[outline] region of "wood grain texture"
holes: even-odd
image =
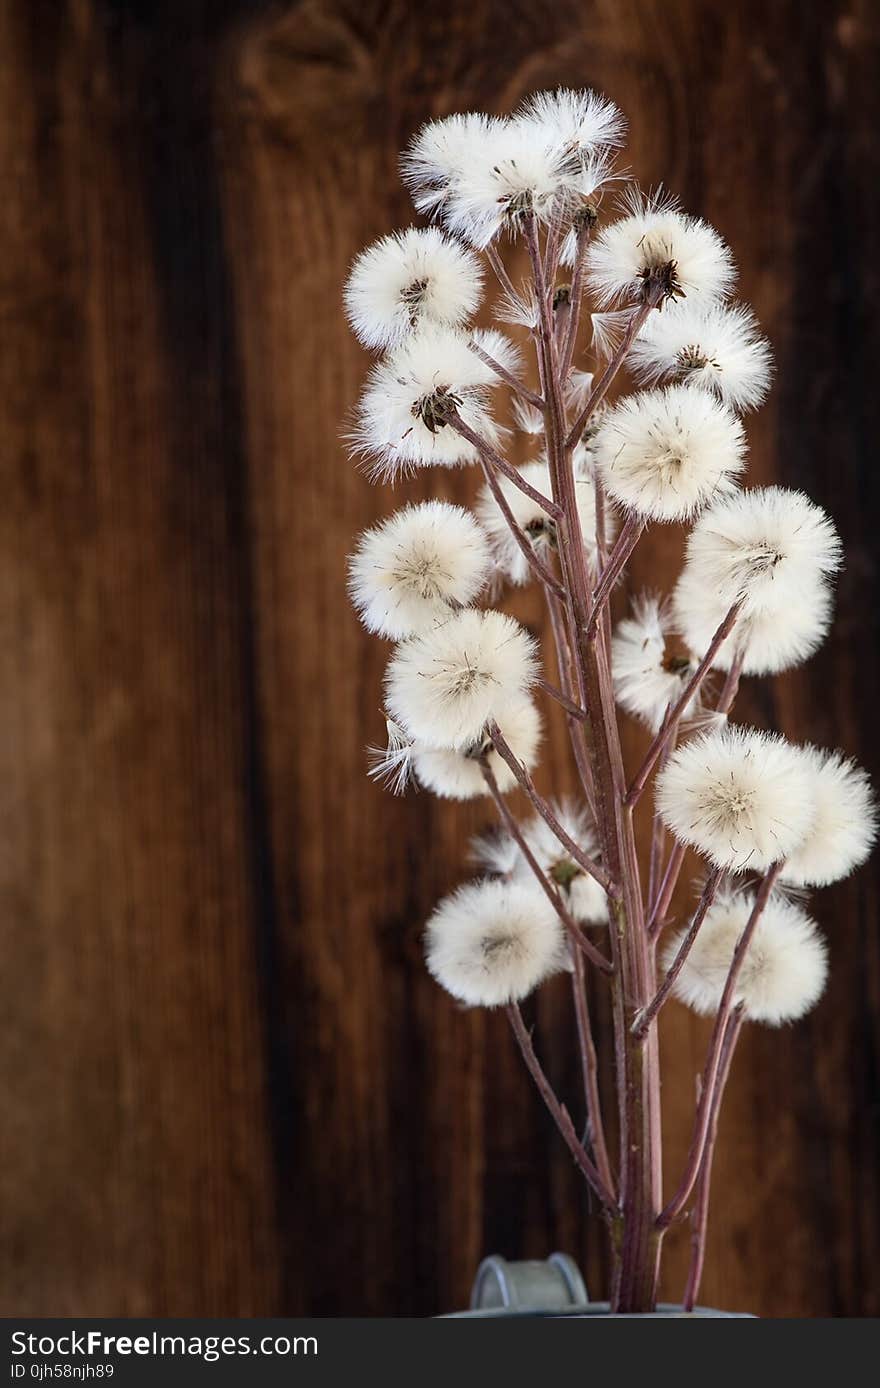
[[[602,1242],[566,1156],[525,1083],[502,1018],[461,1013],[424,976],[419,927],[438,895],[461,878],[464,840],[488,812],[388,797],[364,778],[364,743],[378,737],[382,648],[361,633],[344,599],[344,558],[353,534],[393,505],[348,462],[339,438],[367,364],[340,315],[340,285],[353,253],[409,216],[395,154],[423,118],[470,106],[505,111],[527,91],[561,82],[603,88],[631,117],[631,166],[645,184],[664,180],[727,236],[777,356],[778,388],[750,429],[753,478],[803,486],[837,516],[849,552],[833,639],[796,676],[746,689],[744,713],[793,735],[838,744],[876,767],[878,478],[871,416],[877,343],[877,17],[869,1],[722,5],[706,0],[460,0],[316,0],[279,4],[226,0],[0,0],[0,312],[3,499],[0,515],[0,888],[4,1005],[0,1039],[0,1307],[4,1314],[425,1314],[463,1304],[479,1256],[571,1250],[602,1286]],[[704,1299],[765,1315],[880,1314],[880,967],[876,868],[817,899],[834,961],[830,993],[804,1026],[748,1035],[735,1066],[722,1126]],[[670,1007],[663,1050],[669,1179],[682,1163],[706,1026]],[[578,1092],[566,989],[552,987],[537,1011],[539,1048],[567,1094]],[[663,530],[639,553],[635,581],[674,574],[676,537]],[[560,787],[569,773],[561,728],[552,727],[542,777]],[[680,1292],[687,1255],[682,1233],[670,1239],[663,1290]],[[446,478],[449,496],[466,499],[474,479]],[[537,626],[540,610],[528,595],[516,610]]]

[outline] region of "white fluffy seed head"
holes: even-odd
[[[726,608],[741,600],[745,615],[768,615],[784,624],[790,607],[798,605],[802,592],[814,593],[817,582],[838,570],[842,559],[841,543],[833,524],[822,509],[801,492],[776,486],[749,490],[720,500],[700,517],[687,540],[684,583],[713,593]]]
[[[772,371],[772,359],[769,344],[760,334],[752,311],[744,305],[729,307],[718,302],[696,303],[687,301],[667,304],[662,312],[649,315],[633,345],[628,361],[636,379],[649,385],[670,378],[711,389],[738,412],[754,409],[764,400],[769,389]]]
[[[496,752],[489,739],[483,738],[472,746],[461,749],[439,748],[417,742],[412,745],[412,767],[419,784],[441,798],[465,800],[489,794],[481,766],[480,754],[486,752],[489,767],[500,790],[506,792],[514,788],[516,781],[506,761]],[[497,719],[501,732],[517,759],[531,771],[536,764],[542,731],[541,716],[531,697],[521,695],[512,697],[498,714]]]
[[[363,533],[349,563],[349,588],[351,599],[368,630],[396,640],[424,631],[449,614],[450,609],[469,605],[481,591],[489,576],[492,561],[487,539],[471,512],[440,499],[406,506],[378,525]]]
[[[512,697],[527,691],[536,678],[537,662],[535,642],[513,618],[501,612],[466,609],[437,624],[434,628],[397,646],[386,673],[387,704],[392,717],[416,741],[436,747],[461,750],[481,741],[488,721],[502,716]]]
[[[419,212],[441,214],[452,189],[469,165],[475,161],[483,162],[485,149],[492,147],[498,119],[479,113],[453,114],[423,125],[401,158],[402,176],[412,195],[415,206]]]
[[[386,359],[373,367],[360,402],[358,419],[353,438],[354,450],[373,460],[372,477],[389,480],[416,467],[435,465],[449,466],[476,461],[476,448],[442,419],[442,404],[452,404],[465,423],[493,445],[498,442],[498,431],[488,409],[488,387],[499,384],[497,375],[470,349],[467,335],[451,329],[428,325],[404,340]],[[476,339],[500,348],[501,334]]]
[[[532,571],[489,487],[486,483],[478,496],[477,511],[480,523],[487,535],[498,571],[511,583],[519,586],[531,581]],[[555,522],[541,507],[507,478],[498,477],[500,489],[519,526],[529,538],[536,553],[546,561],[552,557],[557,545]],[[576,497],[588,562],[594,568],[596,562],[595,491],[592,478],[586,467],[586,451],[582,447],[575,452],[574,465]],[[543,495],[549,497],[552,490],[549,468],[546,462],[539,460],[519,468],[522,478]],[[612,533],[612,519],[609,515],[607,530]]]
[[[582,165],[603,149],[620,147],[625,140],[626,122],[619,108],[606,98],[588,89],[576,90],[560,88],[537,93],[528,98],[514,118],[520,124],[534,126],[546,134],[574,167]]]
[[[453,327],[467,323],[480,303],[483,270],[475,255],[436,228],[410,228],[382,238],[362,252],[355,260],[345,290],[345,306],[354,331],[364,346],[376,350],[395,346],[417,328],[427,323]]]
[[[559,920],[551,903],[536,885],[487,879],[465,885],[439,903],[426,928],[426,958],[429,972],[452,996],[468,1006],[496,1007],[523,1000],[546,978],[566,968],[566,945]]]
[[[612,668],[616,700],[623,709],[656,733],[662,724],[668,706],[676,702],[694,672],[696,662],[686,657],[673,657],[667,648],[667,637],[672,629],[670,614],[658,598],[650,594],[643,594],[633,602],[631,615],[617,624],[612,641]],[[692,718],[699,709],[699,693],[688,702],[682,715],[684,719]]]
[[[608,917],[607,897],[603,889],[574,859],[541,817],[536,816],[519,826],[529,848],[544,871],[558,887],[572,916],[583,925],[606,924]],[[509,833],[496,831],[473,839],[471,857],[484,871],[492,875],[526,883],[534,880],[533,871],[515,839]],[[600,856],[597,841],[582,808],[568,799],[550,805],[562,827],[584,852],[598,862]]]
[[[814,809],[814,822],[805,840],[786,861],[781,880],[796,886],[822,887],[846,877],[866,860],[875,841],[877,830],[877,808],[868,776],[856,764],[839,753],[808,746],[800,749],[808,774],[810,799]]]
[[[669,521],[687,519],[719,495],[733,490],[735,477],[744,469],[745,437],[741,422],[728,407],[698,387],[678,385],[625,397],[604,415],[597,430],[593,446],[596,465],[608,494],[627,509],[647,520]]]
[[[712,299],[727,296],[736,277],[731,252],[716,231],[702,220],[682,213],[673,199],[661,194],[648,197],[629,189],[624,199],[625,216],[605,227],[591,243],[587,258],[588,280],[601,306],[641,300],[649,280],[659,281],[668,297],[686,296],[692,300]]]
[[[722,643],[712,661],[712,668],[727,671],[738,654],[742,654],[742,673],[755,676],[776,674],[801,664],[816,651],[830,628],[833,604],[830,586],[823,578],[813,578],[791,588],[784,606],[740,614],[732,631]],[[711,589],[693,570],[686,568],[672,594],[675,624],[692,654],[699,660],[705,653],[731,605],[716,589]]]
[[[729,726],[691,740],[674,752],[656,780],[656,804],[663,821],[678,840],[695,848],[716,865],[734,871],[763,871],[796,851],[810,832],[815,812],[809,798],[809,778],[798,750],[780,736]]]
[[[775,1026],[795,1020],[809,1011],[823,993],[827,977],[827,948],[815,924],[800,908],[781,895],[771,895],[746,952],[734,994],[735,1003],[742,1005],[746,1019]],[[718,1011],[736,945],[747,924],[754,902],[753,894],[732,892],[721,895],[709,910],[672,990],[676,997],[699,1014],[710,1015]],[[664,952],[666,967],[671,963],[683,940],[683,931],[669,939]]]
[[[540,127],[510,119],[496,121],[451,184],[442,207],[442,215],[447,226],[464,240],[479,249],[484,249],[503,233],[515,234],[520,230],[524,215],[533,214],[540,221],[547,222],[558,197],[565,197],[567,166],[554,137]]]

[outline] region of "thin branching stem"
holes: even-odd
[[[475,341],[471,340],[468,344],[470,350],[519,396],[530,404],[539,409],[543,408],[543,400],[541,396],[532,390],[506,367],[492,356]]]
[[[530,539],[517,521],[497,477],[493,463],[480,451],[479,458],[482,470],[493,497],[517,545],[535,576],[551,594],[560,597],[564,596],[564,589],[550,569],[540,557]]]
[[[714,901],[720,884],[724,876],[724,869],[714,868],[707,879],[690,926],[661,984],[648,1006],[639,1013],[630,1029],[637,1038],[643,1038],[668,997],[695,941],[706,916]]]
[[[588,623],[588,634],[595,632],[601,619],[603,608],[609,599],[614,587],[644,530],[644,521],[639,517],[631,514],[625,522],[603,569],[593,596],[593,602]]]
[[[539,688],[562,707],[570,716],[579,721],[584,721],[588,715],[584,709],[551,682],[540,676],[536,683]]]
[[[448,406],[443,420],[465,439],[472,444],[481,457],[485,457],[490,464],[543,510],[550,517],[558,520],[561,515],[561,508],[552,500],[530,485],[521,475],[517,469],[464,421],[454,407]]]
[[[650,313],[661,300],[652,295],[633,309],[622,337],[597,381],[593,385],[592,389],[565,442],[568,449],[572,449],[581,438],[590,420],[602,402],[624,362],[635,339]]]
[[[594,1041],[587,989],[588,983],[582,957],[578,951],[573,951],[572,987],[574,1008],[578,1033],[589,1139],[599,1173],[608,1189],[614,1192],[616,1185],[610,1163],[604,1126],[598,1076],[598,1061]]]
[[[702,1077],[700,1095],[686,1168],[676,1192],[658,1217],[657,1227],[664,1230],[681,1213],[689,1198],[700,1171],[706,1146],[727,1025],[735,1006],[738,979],[754,934],[783,866],[781,862],[774,865],[765,875],[758,890],[748,921],[736,945],[721,998]]]
[[[547,1108],[554,1120],[574,1159],[608,1214],[616,1213],[617,1206],[614,1194],[607,1186],[578,1138],[568,1111],[558,1099],[536,1055],[530,1033],[525,1024],[519,1006],[515,1003],[510,1003],[507,1008],[508,1017],[525,1063]]]

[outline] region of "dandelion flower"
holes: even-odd
[[[647,520],[670,521],[688,519],[714,497],[732,490],[735,478],[744,468],[745,436],[741,422],[730,409],[707,392],[691,386],[673,386],[625,397],[603,416],[593,444],[597,468],[608,494],[622,506]]]
[[[555,90],[539,92],[529,97],[514,118],[517,123],[538,128],[554,142],[575,168],[592,158],[601,149],[622,146],[625,137],[626,123],[623,114],[613,102],[589,89],[575,90],[559,88]]]
[[[507,792],[516,785],[515,778],[507,763],[501,758],[488,738],[482,737],[474,744],[462,749],[440,748],[417,742],[411,745],[411,764],[417,780],[426,789],[442,798],[465,800],[489,794],[481,765],[481,755],[486,754],[489,766],[500,791]],[[533,700],[526,695],[512,696],[497,717],[499,727],[508,745],[520,763],[530,770],[536,765],[542,730],[540,714]]]
[[[379,350],[395,345],[425,322],[453,328],[468,321],[480,303],[483,269],[474,255],[437,228],[411,228],[382,238],[356,257],[345,291],[346,309],[355,334],[366,347]]]
[[[742,658],[742,673],[755,676],[776,674],[799,665],[813,654],[827,634],[832,616],[832,594],[825,579],[814,577],[791,590],[784,607],[741,613],[728,637],[724,640],[712,660],[713,669],[729,670],[736,654]],[[699,660],[707,650],[715,633],[732,604],[716,590],[710,590],[691,569],[686,568],[673,593],[674,623],[691,651]]]
[[[531,580],[532,571],[525,556],[516,541],[490,487],[486,483],[480,492],[477,503],[477,514],[488,539],[499,572],[512,584],[522,586]],[[557,549],[556,523],[541,507],[507,478],[498,477],[499,487],[521,530],[525,532],[538,556],[546,561]],[[577,504],[588,563],[594,568],[596,563],[596,528],[595,489],[588,468],[586,449],[578,448],[573,459]],[[545,461],[539,460],[519,468],[523,480],[548,498],[552,491],[549,467]],[[609,515],[607,529],[612,532],[612,519]]]
[[[816,925],[800,908],[780,894],[771,896],[756,926],[737,980],[734,998],[748,1020],[774,1025],[797,1020],[813,1007],[824,990],[827,976],[827,949]],[[673,987],[673,994],[699,1014],[712,1015],[719,1009],[735,948],[748,922],[755,901],[752,893],[725,893],[710,908]],[[670,939],[665,951],[665,964],[670,965],[683,939],[684,931]]]
[[[736,277],[731,252],[716,231],[702,220],[682,213],[674,200],[665,195],[646,197],[636,191],[629,191],[623,202],[628,215],[606,226],[591,244],[587,256],[588,279],[601,306],[640,300],[651,282],[660,283],[666,297],[686,296],[691,299],[713,299],[727,296]]]
[[[475,159],[482,159],[484,149],[492,145],[495,128],[501,123],[498,119],[479,113],[455,114],[423,125],[401,158],[403,180],[410,190],[417,210],[424,213],[440,214],[456,181]]]
[[[540,221],[547,221],[558,195],[565,195],[566,160],[552,135],[539,127],[510,120],[495,121],[485,140],[480,141],[466,165],[450,185],[448,195],[443,204],[443,216],[447,227],[477,249],[484,249],[503,233],[516,234],[525,215],[533,215]]]
[[[489,721],[502,716],[512,696],[525,692],[535,680],[537,667],[535,642],[513,618],[501,612],[465,609],[420,635],[398,645],[386,673],[387,702],[391,716],[414,740],[436,747],[462,750],[479,742]]]
[[[396,640],[421,632],[449,614],[450,609],[469,605],[485,585],[493,562],[486,537],[474,517],[465,509],[441,500],[433,500],[405,507],[362,535],[349,566],[349,588],[352,600],[368,630]]]
[[[797,886],[822,887],[846,877],[868,857],[876,837],[877,827],[877,810],[868,776],[856,764],[839,753],[805,746],[802,750],[808,773],[810,800],[815,812],[812,828],[804,841],[786,861],[781,880]]]
[[[430,326],[410,336],[383,361],[374,366],[361,399],[354,437],[354,450],[374,459],[372,476],[390,480],[417,467],[433,465],[451,466],[476,461],[477,449],[445,422],[444,409],[453,406],[466,424],[491,444],[497,443],[498,431],[488,409],[488,387],[499,383],[496,373],[469,348],[467,335],[454,330]],[[498,350],[501,335],[496,333],[490,340]]]
[[[667,649],[667,636],[671,629],[670,615],[657,597],[644,594],[633,603],[632,614],[617,625],[612,642],[612,667],[616,701],[630,714],[641,721],[655,734],[659,729],[669,705],[677,701],[694,672],[695,662],[687,658],[672,656]],[[699,702],[698,693],[687,704],[682,717],[688,718],[696,712]]]
[[[687,584],[713,593],[726,608],[741,600],[744,614],[767,614],[785,625],[789,611],[800,603],[802,592],[814,593],[816,582],[838,570],[842,555],[838,534],[825,512],[801,492],[774,486],[722,498],[700,517],[688,538],[684,579]]]
[[[663,821],[677,839],[697,849],[717,866],[736,871],[763,871],[793,853],[802,845],[811,829],[815,811],[809,797],[810,780],[798,750],[780,736],[728,726],[692,740],[674,752],[657,778],[656,803]]]
[[[537,885],[489,880],[467,884],[439,903],[426,928],[426,958],[429,972],[451,995],[466,1005],[493,1007],[520,1001],[551,975],[566,967],[567,946],[555,909]]]
[[[770,387],[772,360],[768,342],[759,333],[754,315],[746,306],[729,307],[717,302],[702,303],[684,302],[667,304],[662,313],[653,313],[648,317],[632,347],[628,362],[636,380],[650,384],[670,378],[711,389],[736,411],[754,410],[764,399]]]
[[[602,887],[571,856],[542,817],[536,816],[519,826],[525,840],[541,869],[557,885],[572,916],[584,926],[607,923],[607,897]],[[483,870],[493,875],[527,882],[534,879],[533,871],[515,839],[505,831],[481,835],[472,842],[472,857]],[[571,800],[565,799],[550,806],[563,829],[591,858],[598,859],[599,855],[596,838],[583,809]]]
[[[583,925],[605,924],[608,917],[608,901],[603,887],[574,860],[541,816],[535,816],[522,825],[523,836],[535,858],[548,877],[558,886],[573,917]],[[599,855],[597,840],[583,809],[570,799],[551,804],[551,808],[568,836],[591,858],[598,859]],[[518,847],[512,870],[514,880],[527,880],[534,872]]]
[[[390,718],[386,718],[387,744],[385,748],[377,746],[368,746],[367,751],[370,778],[383,785],[396,795],[402,795],[411,783],[413,772],[413,742],[401,727]]]

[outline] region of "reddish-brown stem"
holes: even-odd
[[[611,964],[584,934],[565,905],[559,890],[550,880],[538,862],[501,792],[485,754],[481,760],[483,776],[505,826],[519,848],[537,881],[553,906],[563,926],[579,951],[583,952],[595,966],[605,972],[610,972]]]
[[[605,605],[622,571],[629,559],[644,529],[644,520],[632,514],[626,520],[604,567],[593,595],[593,600],[588,623],[588,636],[596,631]]]
[[[648,935],[654,937],[661,929],[678,880],[687,850],[684,844],[676,840],[671,849],[659,891],[651,906],[647,924]]]
[[[536,551],[529,538],[517,521],[496,475],[493,464],[481,451],[479,457],[482,470],[495,501],[515,541],[535,576],[549,591],[558,596],[564,596],[564,589],[555,576]]]
[[[570,291],[570,308],[565,339],[560,359],[560,378],[563,383],[567,380],[571,368],[579,328],[586,257],[591,228],[588,222],[579,228],[577,235],[575,259]]]
[[[533,391],[523,382],[487,352],[476,342],[472,340],[468,343],[469,349],[518,395],[532,405],[539,409],[543,407],[543,401],[540,395]]]
[[[572,449],[580,439],[590,419],[603,400],[625,360],[634,340],[650,313],[656,306],[660,298],[655,296],[656,290],[649,298],[634,308],[622,337],[597,381],[593,385],[591,392],[565,441],[566,449]]]
[[[517,1003],[511,1002],[506,1009],[516,1039],[526,1065],[546,1106],[577,1164],[608,1214],[616,1214],[616,1199],[603,1180],[578,1138],[568,1111],[559,1101],[542,1068],[535,1052],[530,1033],[526,1027]]]
[[[675,734],[678,721],[701,686],[719,649],[733,628],[741,608],[739,601],[731,607],[714,634],[707,650],[676,701],[668,709],[661,727],[654,739],[627,793],[627,803],[635,805],[640,797],[656,762]]]
[[[514,301],[519,297],[500,255],[494,245],[490,244],[486,249],[486,255],[502,287]]]
[[[631,1029],[636,1038],[643,1038],[668,997],[694,943],[708,911],[713,903],[725,870],[716,867],[710,874],[706,882],[690,926],[661,984],[650,1003],[637,1017]]]
[[[746,651],[745,647],[741,647],[735,653],[720,693],[716,707],[716,711],[726,715],[730,712],[738,692]]]
[[[560,598],[548,593],[548,606],[556,651],[560,680],[566,693],[571,696],[573,692],[572,665],[570,649],[565,623],[565,614]],[[584,727],[581,720],[569,717],[568,722],[571,743],[581,785],[594,825],[596,821],[595,794],[592,779],[592,773],[584,737]]]
[[[705,1150],[698,1180],[696,1201],[691,1217],[693,1224],[691,1238],[692,1253],[687,1282],[681,1308],[688,1313],[694,1309],[704,1266],[712,1167],[721,1104],[733,1056],[744,1020],[742,1006],[735,1008],[728,1022],[722,1046]]]
[[[609,1159],[603,1121],[598,1079],[598,1064],[592,1029],[587,991],[587,980],[583,960],[578,952],[574,950],[572,979],[573,999],[579,1042],[589,1138],[598,1171],[608,1189],[614,1192],[615,1184]]]
[[[561,514],[559,506],[552,500],[530,485],[510,462],[501,456],[488,442],[466,424],[454,407],[448,406],[444,418],[445,423],[473,445],[481,457],[485,457],[489,463],[552,518],[558,520]]]
[[[585,710],[549,681],[541,677],[536,682],[538,688],[563,707],[570,716],[579,721],[584,721],[587,715]]]
[[[620,890],[600,865],[592,860],[565,830],[551,808],[539,793],[527,770],[518,760],[497,725],[491,722],[488,726],[488,734],[499,754],[506,763],[534,807],[572,858],[584,871],[598,882],[612,899],[620,896]],[[607,969],[608,960],[603,961]]]
[[[705,1151],[727,1023],[734,1008],[737,983],[751,941],[783,866],[781,862],[776,864],[767,872],[760,885],[747,923],[736,945],[720,1002],[702,1078],[700,1096],[686,1168],[678,1188],[657,1219],[657,1228],[664,1229],[681,1213],[692,1191],[699,1173]]]

